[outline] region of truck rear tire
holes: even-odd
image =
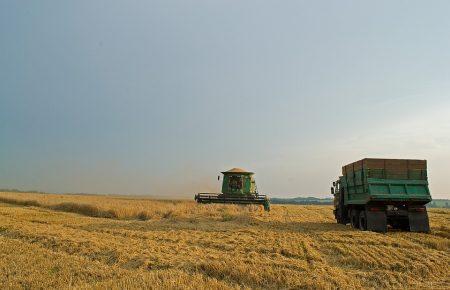
[[[350,216],[351,221],[350,221],[353,228],[358,229],[359,229],[359,211],[355,209],[351,209]]]
[[[380,232],[384,233],[387,232],[387,215],[385,211],[384,210],[376,211],[371,210],[366,208],[365,213],[366,211],[366,216],[367,230],[376,232]]]
[[[338,207],[334,212],[336,221],[340,224],[344,224],[345,225],[346,223],[345,216],[341,207]]]
[[[359,216],[359,229],[363,231],[366,231],[367,229],[367,217],[366,212],[365,210],[361,210]]]
[[[409,231],[409,222],[408,218],[397,218],[393,220],[391,220],[390,225],[391,225],[393,229],[398,229],[404,231]]]
[[[430,232],[429,221],[428,215],[426,209],[426,207],[421,207],[417,208],[411,208],[408,212],[409,227],[411,232]]]

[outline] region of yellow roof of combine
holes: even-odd
[[[248,171],[241,168],[233,168],[229,170],[221,173],[225,174],[232,173],[249,174],[253,174],[253,172]]]

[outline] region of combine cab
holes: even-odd
[[[234,204],[254,204],[263,205],[266,211],[270,211],[270,203],[269,198],[265,195],[260,195],[257,190],[256,184],[253,176],[254,172],[249,172],[239,168],[234,168],[230,170],[222,173],[223,174],[222,193],[199,193],[195,195],[195,200],[199,203],[211,203]]]

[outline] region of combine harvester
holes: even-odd
[[[195,195],[195,200],[199,203],[210,203],[233,204],[252,204],[263,205],[265,211],[270,211],[270,202],[268,196],[259,194],[257,188],[254,178],[254,173],[238,168],[233,168],[233,169],[223,172],[222,193],[199,193]]]
[[[430,232],[429,221],[425,205],[432,200],[428,185],[426,160],[388,159],[364,159],[342,167],[342,174],[330,190],[334,196],[334,214],[338,223],[345,224],[349,223],[355,228],[380,232],[386,232],[388,225],[395,228],[417,232]]]

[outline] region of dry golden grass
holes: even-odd
[[[0,257],[0,288],[111,288],[115,289],[148,288],[212,289],[253,288],[450,288],[450,211],[441,209],[430,210],[431,234],[391,231],[386,234],[356,231],[347,226],[335,224],[330,206],[273,206],[269,214],[257,206],[199,205],[189,201],[156,201],[142,198],[10,193],[0,193]],[[103,218],[90,216],[108,216]]]

